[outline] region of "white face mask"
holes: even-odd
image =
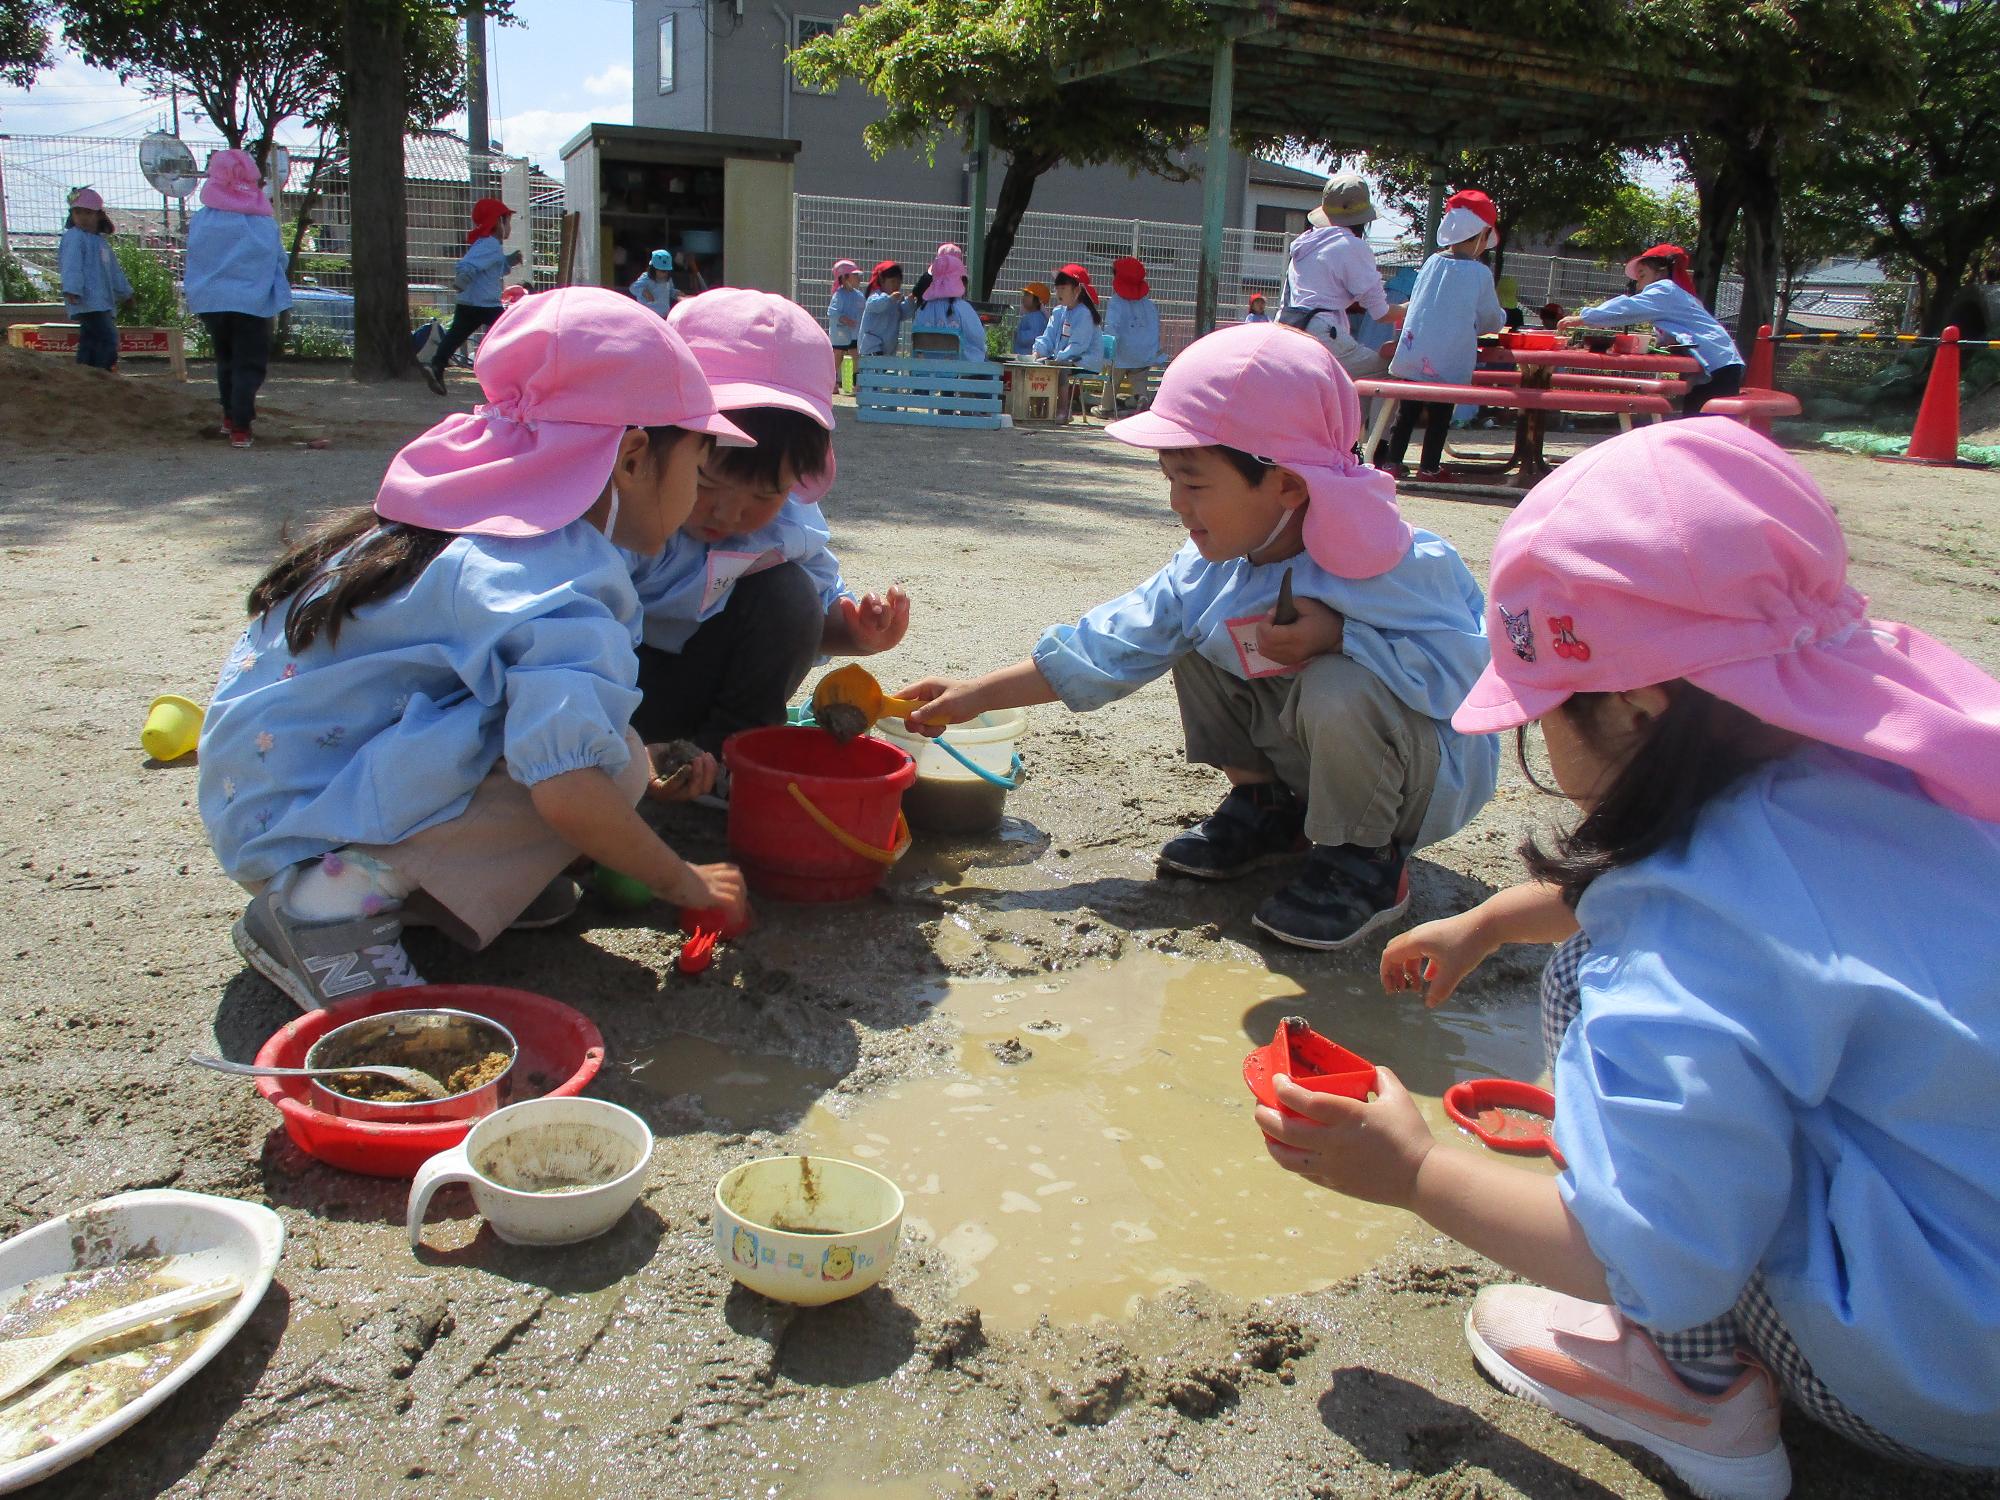
[[[608,541],[615,541],[614,533],[620,507],[620,498],[614,481],[610,487],[610,503],[603,529],[603,534]]]
[[[1256,553],[1263,551],[1277,541],[1293,520],[1293,511],[1287,508],[1281,515],[1276,525],[1263,541],[1250,550],[1249,557],[1254,558]]]

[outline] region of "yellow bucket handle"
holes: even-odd
[[[899,809],[895,829],[895,843],[892,849],[885,850],[861,841],[836,823],[810,800],[795,782],[787,782],[787,792],[823,832],[857,856],[888,866],[895,864],[907,853],[912,841],[907,823]]]

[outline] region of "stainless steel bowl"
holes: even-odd
[[[498,1022],[464,1011],[440,1008],[388,1012],[350,1022],[327,1032],[307,1050],[305,1067],[345,1067],[373,1063],[416,1067],[442,1077],[433,1065],[439,1057],[474,1047],[505,1052],[508,1067],[497,1077],[472,1090],[437,1100],[382,1102],[349,1097],[328,1086],[329,1080],[312,1079],[307,1082],[314,1105],[325,1113],[343,1118],[408,1124],[483,1117],[499,1108],[511,1084],[511,1072],[519,1057],[519,1047],[512,1033]]]

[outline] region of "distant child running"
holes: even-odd
[[[115,228],[103,208],[102,196],[87,186],[72,195],[69,222],[60,238],[58,260],[65,310],[79,325],[76,363],[106,370],[116,369],[118,354],[116,308],[133,300],[133,290],[109,242]]]
[[[631,284],[630,291],[633,298],[662,317],[667,316],[679,295],[674,279],[674,259],[671,251],[662,248],[651,251],[646,270]]]
[[[850,363],[857,357],[865,302],[860,268],[852,260],[840,259],[832,266],[832,287],[826,314],[827,331],[835,356],[837,376],[842,362]]]
[[[1739,424],[1715,418],[1647,427],[1598,446],[1538,485],[1500,529],[1491,564],[1491,664],[1452,721],[1469,735],[1539,726],[1556,784],[1579,812],[1568,834],[1524,850],[1531,882],[1391,940],[1381,961],[1384,986],[1441,1000],[1503,942],[1561,942],[1542,980],[1542,1027],[1553,1070],[1560,1176],[1533,1174],[1457,1145],[1440,1148],[1394,1073],[1379,1069],[1372,1103],[1307,1093],[1280,1078],[1277,1097],[1303,1120],[1257,1111],[1278,1162],[1336,1191],[1406,1208],[1533,1284],[1486,1287],[1465,1325],[1475,1359],[1503,1387],[1590,1429],[1658,1453],[1698,1496],[1776,1500],[1791,1489],[1779,1395],[1854,1443],[1901,1460],[2000,1467],[2000,1166],[1988,1105],[2000,1095],[2000,683],[1922,632],[1867,616],[1833,511],[1790,456]]]
[[[1104,331],[1115,340],[1110,367],[1105,371],[1102,416],[1116,416],[1120,386],[1130,384],[1133,406],[1145,404],[1152,366],[1160,362],[1160,318],[1157,304],[1152,300],[1144,263],[1134,256],[1124,256],[1113,261],[1113,293],[1106,307]]]
[[[1048,308],[1053,298],[1047,283],[1034,281],[1024,284],[1021,290],[1020,310],[1011,345],[1013,355],[1018,359],[1033,356],[1035,343],[1049,323]]]
[[[1702,378],[1690,386],[1682,400],[1683,415],[1698,414],[1709,400],[1739,393],[1746,367],[1729,333],[1695,295],[1687,252],[1679,246],[1661,243],[1628,262],[1625,270],[1638,289],[1629,295],[1613,298],[1559,320],[1558,327],[1613,326],[1640,322],[1651,324],[1657,331],[1687,345],[1702,369]]]
[[[634,725],[648,742],[687,740],[713,755],[733,731],[784,722],[788,703],[814,663],[826,654],[867,655],[896,646],[908,628],[909,601],[900,588],[856,598],[845,582],[820,507],[834,480],[831,348],[825,334],[804,310],[784,296],[744,289],[720,288],[678,306],[668,325],[686,341],[728,419],[754,440],[754,447],[716,448],[699,466],[695,506],[661,552],[627,555],[644,616]]]
[[[1052,279],[1056,301],[1049,323],[1034,345],[1034,354],[1043,361],[1073,365],[1093,373],[1102,370],[1103,354],[1098,301],[1087,270],[1074,262],[1057,269]]]
[[[454,277],[457,299],[453,319],[429,363],[424,366],[425,378],[436,394],[446,394],[444,374],[448,364],[473,334],[497,321],[503,306],[502,293],[505,273],[521,264],[522,254],[501,248],[511,229],[513,211],[501,200],[488,197],[475,200],[472,211],[472,225],[466,236],[468,248],[458,262]]]
[[[1309,227],[1290,246],[1280,321],[1320,339],[1350,376],[1363,378],[1382,374],[1385,367],[1379,352],[1355,339],[1349,313],[1357,306],[1373,319],[1394,326],[1402,313],[1388,302],[1384,282],[1365,236],[1367,227],[1376,216],[1367,184],[1358,174],[1342,173],[1330,176],[1323,187],[1321,204],[1307,215]]]
[[[968,289],[966,268],[962,250],[957,244],[941,244],[928,268],[925,287],[912,326],[914,330],[955,333],[959,340],[958,359],[980,363],[987,358],[985,331],[978,312],[966,298]]]
[[[743,884],[732,866],[689,866],[655,836],[633,808],[649,781],[649,752],[628,725],[638,701],[635,645],[642,618],[622,548],[657,553],[689,513],[712,438],[746,440],[724,417],[686,345],[659,319],[610,289],[570,288],[524,299],[492,329],[478,364],[486,405],[445,419],[395,456],[372,509],[339,516],[298,543],[251,591],[252,622],[225,662],[200,739],[200,814],[223,870],[253,893],[233,936],[245,960],[303,1008],[420,981],[400,941],[405,922],[425,921],[480,949],[511,925],[547,927],[574,910],[578,892],[563,872],[581,853],[634,877],[674,904],[742,908]]]
[[[1320,950],[1346,947],[1404,910],[1409,853],[1456,832],[1486,803],[1495,785],[1499,749],[1492,737],[1459,735],[1446,721],[1487,660],[1481,591],[1449,542],[1410,527],[1397,510],[1392,480],[1352,459],[1360,408],[1351,382],[1322,343],[1289,328],[1236,326],[1199,339],[1170,365],[1151,409],[1107,428],[1114,438],[1159,451],[1173,510],[1190,539],[1158,574],[1135,589],[1043,634],[1031,657],[967,683],[928,680],[903,691],[925,702],[912,727],[936,729],[999,708],[1060,701],[1077,712],[1103,707],[1171,671],[1192,762],[1220,768],[1232,788],[1212,816],[1159,851],[1163,871],[1223,881],[1304,852],[1303,868],[1255,912],[1255,926],[1287,943]],[[1300,619],[1284,625],[1272,617],[1288,575]]]
[[[202,206],[192,218],[186,240],[185,294],[189,310],[201,317],[213,343],[224,432],[234,448],[251,448],[256,396],[267,374],[274,318],[293,304],[287,276],[287,255],[255,157],[244,150],[223,150],[212,154],[200,193]]]
[[[1400,379],[1459,386],[1470,382],[1476,365],[1478,336],[1500,331],[1506,323],[1491,271],[1478,257],[1497,240],[1497,212],[1485,193],[1470,190],[1452,194],[1438,227],[1438,243],[1445,247],[1427,258],[1414,286],[1389,374]],[[1402,402],[1384,456],[1383,468],[1399,476],[1416,421],[1421,417],[1426,428],[1418,478],[1438,478],[1452,412],[1451,403]]]
[[[864,357],[896,354],[900,341],[902,323],[912,314],[909,299],[901,290],[903,267],[895,261],[883,261],[874,267],[868,279],[866,297],[860,326],[859,353]]]

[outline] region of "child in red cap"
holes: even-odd
[[[1676,245],[1660,243],[1627,262],[1626,274],[1637,286],[1632,294],[1613,298],[1558,320],[1561,328],[1649,323],[1660,333],[1686,344],[1702,368],[1702,378],[1691,385],[1682,400],[1682,415],[1698,414],[1709,400],[1739,393],[1746,365],[1728,332],[1695,295],[1687,251]]]
[[[1051,278],[1056,302],[1051,310],[1049,323],[1034,345],[1035,357],[1051,363],[1069,364],[1094,373],[1104,368],[1099,304],[1086,267],[1073,263],[1059,267]]]
[[[1145,266],[1137,257],[1125,256],[1113,261],[1113,293],[1106,306],[1103,332],[1115,339],[1111,359],[1105,373],[1101,414],[1107,418],[1116,417],[1120,387],[1130,385],[1133,406],[1143,406],[1149,393],[1150,370],[1161,358],[1159,310],[1151,297]]]
[[[482,197],[473,204],[471,227],[466,236],[468,248],[459,261],[453,277],[457,296],[453,319],[429,363],[423,366],[426,380],[436,394],[445,395],[444,373],[448,364],[472,335],[492,324],[500,315],[505,274],[522,263],[521,251],[506,252],[502,247],[511,229],[512,211],[502,199]]]
[[[1493,275],[1479,256],[1498,243],[1496,210],[1485,192],[1466,190],[1452,195],[1436,229],[1440,249],[1428,258],[1419,273],[1390,366],[1391,375],[1408,381],[1462,385],[1470,382],[1476,362],[1478,336],[1502,330],[1506,322]],[[1425,435],[1418,478],[1438,478],[1452,411],[1452,404],[1404,401],[1384,452],[1384,469],[1399,475],[1417,420],[1425,421]]]

